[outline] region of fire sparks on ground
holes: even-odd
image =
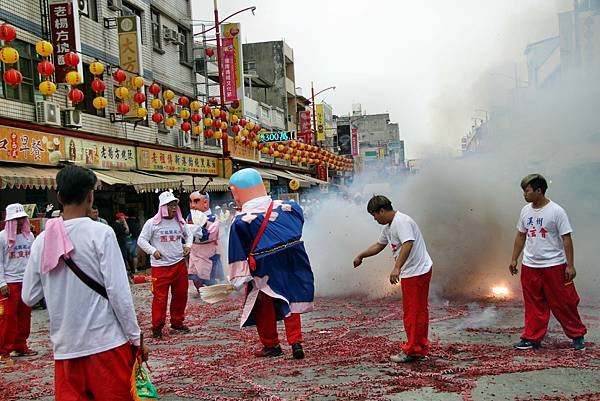
[[[493,286],[491,289],[492,297],[499,299],[508,299],[510,296],[510,292],[508,287],[501,285],[497,285],[499,286]]]

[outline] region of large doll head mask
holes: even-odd
[[[231,176],[229,182],[232,194],[237,205],[241,207],[250,200],[267,195],[265,187],[259,172],[255,169],[247,168],[238,171]]]
[[[210,199],[208,193],[203,194],[198,191],[195,191],[190,194],[190,210],[198,210],[204,212],[208,211],[210,207]]]

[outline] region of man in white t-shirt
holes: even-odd
[[[394,210],[390,201],[386,196],[376,195],[371,198],[367,206],[368,211],[378,223],[384,226],[378,242],[361,252],[354,260],[354,267],[358,267],[364,258],[379,254],[389,243],[392,249],[395,261],[394,267],[390,275],[390,283],[394,285],[400,282],[402,290],[403,310],[404,314],[403,319],[407,340],[402,347],[403,354],[392,355],[390,359],[395,362],[405,363],[418,361],[423,359],[429,352],[428,330],[428,300],[429,284],[431,279],[432,261],[427,251],[425,243],[419,228],[413,219],[407,215]]]
[[[162,338],[162,330],[165,324],[169,288],[171,288],[172,297],[170,308],[171,329],[189,334],[190,330],[184,323],[188,292],[188,276],[185,258],[190,253],[193,237],[190,232],[178,206],[179,200],[169,190],[159,194],[159,206],[157,214],[145,223],[138,238],[138,246],[150,256],[151,261],[153,284],[152,319],[152,332],[154,338]]]
[[[45,229],[32,244],[30,257],[23,280],[22,299],[27,305],[35,305],[43,296],[46,300],[55,362],[55,399],[59,401],[82,400],[109,400],[132,401],[131,388],[131,377],[136,355],[140,353],[143,360],[147,359],[147,351],[141,342],[140,332],[124,265],[114,232],[109,226],[92,221],[88,215],[94,199],[94,189],[98,179],[90,169],[71,165],[60,170],[56,178],[59,202],[63,205],[63,217],[51,219],[46,223]],[[92,288],[92,281],[85,283],[68,263],[76,267],[96,284],[98,292]]]
[[[32,356],[38,353],[28,348],[27,342],[30,332],[31,308],[23,303],[21,299],[22,281],[29,257],[31,245],[34,240],[27,214],[21,204],[16,203],[6,206],[5,229],[0,232],[0,360],[0,365],[10,366],[12,364],[11,353],[15,356]]]
[[[548,186],[544,177],[539,174],[530,174],[521,180],[521,185],[527,205],[522,208],[517,226],[518,231],[515,240],[511,262],[509,266],[510,273],[514,275],[518,273],[518,259],[523,250],[521,279],[525,309],[525,326],[519,342],[513,347],[522,350],[539,348],[546,333],[551,312],[560,323],[565,333],[572,341],[572,347],[576,350],[585,350],[584,336],[587,330],[579,315],[577,308],[580,300],[573,281],[576,275],[573,246],[571,235],[572,231],[567,214],[563,208],[544,196]]]

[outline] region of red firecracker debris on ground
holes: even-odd
[[[600,400],[600,353],[594,342],[598,332],[600,308],[582,306],[581,311],[588,328],[588,349],[582,352],[572,351],[558,324],[553,322],[542,349],[534,351],[517,351],[510,346],[519,339],[522,321],[522,306],[516,302],[489,303],[448,302],[430,307],[430,324],[431,355],[423,361],[408,366],[388,361],[390,354],[398,353],[404,337],[400,299],[330,298],[316,300],[314,312],[303,316],[306,358],[300,361],[292,359],[290,347],[284,343],[284,357],[258,360],[251,354],[258,344],[254,328],[239,330],[241,298],[234,298],[211,306],[190,294],[186,323],[193,330],[189,335],[167,332],[161,341],[149,337],[151,377],[163,400],[374,400],[406,399],[465,400]],[[17,359],[14,368],[0,372],[0,400],[53,400],[53,364],[48,335],[46,311],[36,310],[30,346],[42,352],[35,357]],[[136,285],[133,289],[139,321],[145,334],[150,332],[150,293],[146,285]],[[482,324],[476,315],[486,308],[494,308],[494,320]],[[281,323],[280,338],[285,339]]]

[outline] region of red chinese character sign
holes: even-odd
[[[239,119],[243,117],[244,86],[242,69],[243,65],[242,51],[240,37],[240,23],[229,23],[223,25],[223,37],[221,41],[222,75],[224,90],[224,99],[226,103],[231,103],[229,110],[231,114],[236,114]]]
[[[79,9],[76,0],[49,0],[50,22],[50,27],[52,39],[51,41],[54,45],[55,72],[56,82],[60,83],[65,82],[66,74],[74,69],[65,61],[65,56],[70,53],[79,53],[81,50],[79,24]],[[83,77],[83,66],[81,60],[77,64],[76,69],[80,76]]]
[[[356,126],[352,125],[351,132],[351,155],[354,156],[358,156],[359,154],[359,146],[358,133],[358,129]]]
[[[312,138],[311,137],[311,115],[310,111],[301,111],[299,116],[300,124],[300,131],[298,135],[298,139],[303,142],[308,144],[311,143]]]

